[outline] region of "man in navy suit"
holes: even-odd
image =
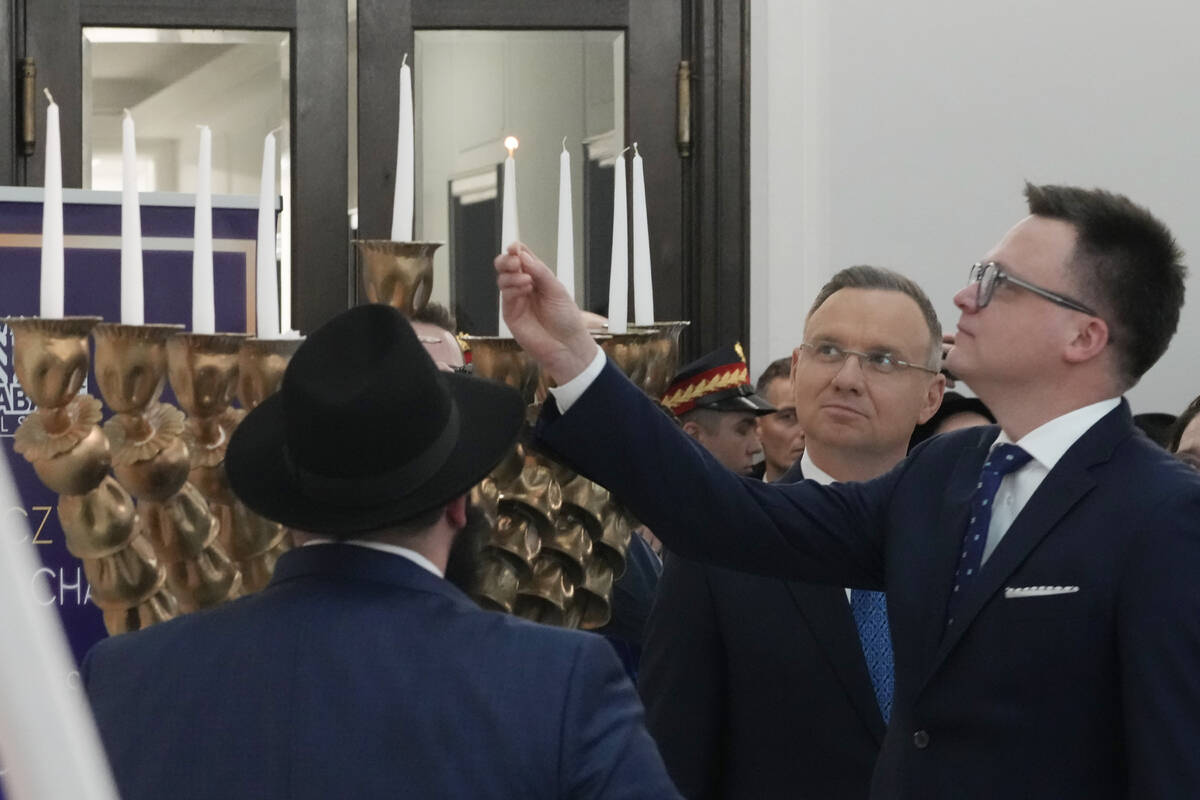
[[[538,431],[546,447],[613,491],[676,552],[741,570],[886,591],[895,657],[895,690],[890,723],[872,783],[874,798],[1191,798],[1200,792],[1200,477],[1137,433],[1123,395],[1164,352],[1177,326],[1186,270],[1168,228],[1129,199],[1100,190],[1026,185],[1029,211],[970,272],[968,285],[954,297],[962,315],[947,366],[976,390],[1000,424],[946,434],[926,442],[886,475],[864,483],[771,485],[744,479],[721,468],[648,405],[602,358],[552,274],[528,250],[516,245],[496,260],[509,328],[559,386]],[[831,349],[797,349],[792,363],[871,359],[835,346]],[[868,423],[846,408],[838,419],[847,432]]]
[[[245,417],[229,444],[225,465],[234,491],[252,510],[295,529],[300,546],[281,557],[269,588],[237,601],[99,643],[84,661],[84,680],[124,800],[199,798],[646,798],[677,797],[644,726],[638,698],[607,643],[596,635],[550,628],[482,610],[442,576],[456,560],[456,543],[480,527],[465,495],[513,446],[525,409],[516,391],[465,375],[438,372],[407,321],[390,306],[362,306],[340,315],[310,336],[287,367],[280,391]]]
[[[883,593],[755,576],[687,560],[670,554],[650,621],[639,691],[646,706],[647,725],[678,788],[690,799],[787,797],[796,800],[866,800],[893,695],[892,655]],[[904,457],[913,427],[937,411],[945,381],[939,373],[943,335],[932,303],[914,282],[889,270],[860,265],[839,271],[818,293],[805,324],[805,343],[895,355],[895,368],[880,371],[880,359],[849,359],[835,365],[811,359],[799,362],[793,394],[787,371],[778,379],[795,398],[778,395],[808,437],[804,453],[782,480],[789,482],[809,477],[820,482],[866,480],[885,473]],[[848,430],[841,422],[847,408],[873,423]]]

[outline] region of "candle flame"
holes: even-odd
[[[635,157],[639,157],[640,155],[638,151],[638,143],[635,141],[633,144],[634,154],[635,152]]]
[[[509,135],[504,141],[504,145],[508,152],[510,158],[513,156],[514,152],[519,146],[519,140],[514,136]]]
[[[53,104],[55,102],[48,88],[44,88],[44,93],[50,103]]]

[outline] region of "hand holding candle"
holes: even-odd
[[[144,319],[143,263],[137,176],[135,128],[130,110],[125,109],[122,125],[122,186],[121,269],[120,273],[121,301],[121,323],[131,325],[143,325]]]
[[[414,130],[411,68],[407,64],[407,52],[403,58],[400,72],[399,117],[396,166],[391,237],[392,241],[413,241],[414,181]]]
[[[58,107],[49,91],[45,90],[49,105],[47,109],[43,207],[40,290],[40,316],[44,318],[62,318],[64,314],[64,246],[61,151]]]

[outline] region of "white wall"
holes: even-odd
[[[1200,5],[1182,0],[1146,0],[1138,4],[1084,0],[983,2],[959,0],[912,0],[902,3],[856,0],[756,0],[751,6],[752,63],[751,216],[752,373],[801,341],[804,312],[821,283],[836,269],[860,262],[892,267],[915,278],[932,297],[944,327],[952,330],[958,316],[950,298],[963,282],[968,268],[1024,213],[1023,181],[1100,186],[1129,195],[1168,223],[1194,266],[1184,313],[1173,347],[1129,395],[1135,411],[1180,411],[1200,390],[1195,364],[1200,338],[1200,235],[1200,103],[1196,102],[1200,71],[1193,34],[1200,26]]]

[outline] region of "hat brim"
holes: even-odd
[[[701,408],[725,412],[740,412],[749,413],[759,416],[775,413],[779,410],[759,395],[753,393],[744,395],[737,394],[707,403],[702,400],[696,402],[696,408]]]
[[[460,430],[457,442],[443,464],[432,474],[410,485],[397,485],[394,497],[382,504],[364,507],[346,507],[321,501],[304,492],[286,461],[282,396],[278,392],[265,400],[242,420],[230,441],[224,462],[233,493],[255,513],[288,527],[315,533],[346,535],[383,529],[443,505],[470,490],[514,447],[524,416],[524,404],[519,394],[503,384],[455,373],[440,373],[458,407]],[[348,452],[341,457],[352,460],[356,454]]]

